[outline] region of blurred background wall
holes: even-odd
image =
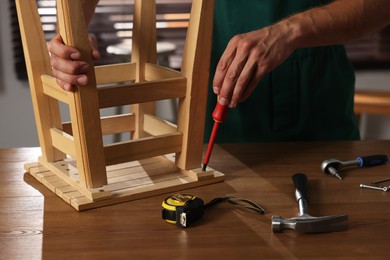
[[[15,24],[16,18],[12,11],[13,0],[0,1],[0,147],[18,147],[39,146],[37,136],[30,95],[27,80],[18,79],[15,58],[20,50],[15,44]],[[158,0],[160,4],[158,12],[162,13],[158,16],[160,30],[159,41],[172,43],[166,49],[162,46],[160,61],[174,68],[180,66],[180,58],[187,16],[190,0],[180,1]],[[352,44],[349,48],[356,62],[357,90],[373,90],[390,91],[390,65],[388,60],[381,60],[375,64],[366,62],[358,57],[354,56],[361,46]],[[360,128],[363,139],[390,139],[390,116],[379,116],[362,114],[360,121]],[[102,0],[96,15],[104,17],[110,9],[116,18],[120,20],[117,24],[121,24],[125,30],[128,23],[121,20],[132,19],[122,13],[115,13],[118,7],[113,7],[112,3],[117,1]],[[122,50],[119,40],[124,41],[129,37],[124,29],[121,36],[114,39],[110,30],[106,28],[99,35],[100,40],[107,42],[101,51],[106,51],[109,44],[115,50]],[[161,102],[158,106],[159,115],[168,120],[174,121],[174,102]],[[115,56],[119,59],[123,59],[124,55],[104,52],[107,58]],[[46,29],[50,38],[50,31],[53,32],[53,28],[48,21]],[[102,28],[101,22],[94,20],[93,26]],[[125,8],[120,8],[123,13],[131,9],[131,4]],[[174,16],[168,19],[167,13]],[[177,48],[172,52],[172,46]],[[372,47],[367,48],[372,52]]]

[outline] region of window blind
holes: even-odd
[[[390,69],[390,25],[384,28],[361,39],[354,41],[350,43],[346,44],[347,53],[355,68],[360,70],[363,69]]]
[[[18,20],[16,10],[16,5],[14,0],[10,0],[9,3],[10,27],[11,29],[12,49],[13,53],[13,62],[15,74],[17,79],[23,80],[27,80],[27,74],[24,56],[22,43],[20,33]]]
[[[131,29],[132,25],[134,0],[100,0],[94,18],[90,25],[89,31],[97,37],[99,44],[99,50],[102,55],[102,59],[96,65],[120,62],[122,58],[115,55],[110,55],[106,50],[108,45],[109,46],[132,38]],[[170,67],[176,68],[180,67],[181,61],[181,56],[184,46],[185,37],[192,0],[156,0],[157,6],[157,41],[168,41],[174,43],[177,47],[176,55],[172,56]],[[390,27],[388,27],[364,38],[346,45],[348,55],[356,69],[367,69],[390,68]],[[27,79],[26,75],[23,54],[16,13],[14,0],[10,0],[10,9],[15,69],[19,79]],[[56,34],[56,0],[37,0],[37,2],[46,39],[49,40]]]
[[[95,35],[99,44],[99,50],[103,58],[96,63],[101,64],[107,64],[122,61],[123,57],[117,57],[117,55],[111,55],[106,51],[108,46],[122,42],[131,39],[132,35],[131,30],[132,27],[134,0],[100,0],[88,30]],[[191,4],[191,0],[156,0],[156,13],[157,41],[167,41],[173,43],[178,47],[177,56],[180,57],[183,49]],[[50,40],[56,33],[56,0],[37,0],[42,23],[45,34],[47,40]]]

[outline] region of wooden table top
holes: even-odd
[[[290,259],[316,258],[369,259],[387,259],[389,254],[390,206],[390,192],[363,189],[359,188],[360,183],[369,184],[373,181],[390,177],[390,164],[367,168],[354,168],[343,171],[344,180],[323,174],[320,169],[321,162],[326,159],[335,158],[344,161],[371,154],[390,154],[390,141],[363,141],[359,142],[325,142],[216,145],[209,165],[227,175],[225,182],[187,190],[207,202],[216,197],[227,196],[243,197],[255,201],[265,208],[266,212],[262,215],[227,204],[220,204],[207,210],[203,218],[188,229],[182,229],[161,220],[161,202],[168,194],[81,212],[75,210],[24,171],[22,164],[35,161],[41,152],[38,148],[0,149],[0,237],[1,259],[40,259],[83,258],[112,259],[116,258],[137,259],[255,259],[283,258]],[[349,229],[343,232],[312,234],[301,234],[294,231],[275,233],[271,231],[272,214],[287,217],[297,216],[299,212],[290,176],[298,172],[305,173],[309,180],[309,214],[315,216],[348,214]]]

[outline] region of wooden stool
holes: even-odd
[[[25,169],[38,180],[76,209],[83,210],[88,209],[222,181],[225,177],[222,173],[211,170],[203,173],[200,168],[203,146],[203,135],[208,79],[209,60],[210,56],[214,1],[208,0],[193,0],[181,72],[156,65],[156,0],[135,0],[133,33],[132,59],[130,63],[99,66],[88,72],[89,84],[81,87],[77,86],[75,92],[66,92],[58,86],[52,72],[46,43],[35,0],[17,0],[17,9],[25,55],[34,110],[42,154],[37,163],[26,164]],[[92,63],[91,51],[81,1],[77,0],[57,0],[58,28],[65,43],[78,49],[90,64]],[[155,100],[179,98],[177,127],[155,116]],[[130,104],[132,113],[101,118],[99,109]],[[131,132],[131,140],[107,145],[103,144],[103,135],[120,133]],[[63,123],[60,116],[59,101],[68,104],[71,122]]]

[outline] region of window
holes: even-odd
[[[103,58],[98,61],[96,65],[114,63],[123,61],[123,56],[117,55],[113,55],[107,52],[107,47],[129,40],[132,36],[131,32],[133,13],[134,0],[100,0],[96,10],[95,15],[90,25],[89,31],[97,37],[99,44],[99,50]],[[157,22],[157,41],[164,41],[169,42],[175,45],[177,49],[174,55],[170,56],[169,65],[173,68],[179,68],[181,64],[181,56],[183,49],[191,5],[192,0],[156,0],[157,6],[157,14],[156,18]],[[56,33],[56,0],[37,0],[41,20],[47,41],[50,40]],[[10,0],[12,20],[14,30],[13,36],[15,64],[15,69],[20,79],[27,79],[22,47],[19,31],[14,0]]]
[[[354,65],[355,69],[390,69],[390,26],[388,26],[383,29],[375,33],[369,35],[359,40],[350,43],[346,45],[348,55],[350,59]]]
[[[123,61],[123,56],[117,55],[113,55],[107,52],[107,47],[131,39],[131,31],[134,0],[100,0],[93,20],[90,25],[90,32],[96,35],[99,42],[99,47],[102,58],[96,65],[114,63]],[[167,41],[176,45],[177,49],[175,54],[170,56],[169,65],[173,68],[179,68],[181,64],[181,56],[184,46],[185,37],[191,4],[191,0],[156,0],[157,4],[157,41]],[[363,39],[347,44],[347,52],[356,69],[367,69],[390,68],[390,26],[384,29]],[[11,18],[13,29],[13,35],[15,68],[19,79],[27,79],[26,71],[24,62],[22,46],[20,38],[14,0],[10,0]],[[37,0],[42,23],[47,40],[51,39],[55,35],[56,29],[56,17],[55,0]]]
[[[97,37],[99,44],[99,50],[102,55],[102,59],[97,63],[102,64],[114,63],[122,61],[123,57],[118,57],[107,52],[107,47],[123,42],[130,39],[132,35],[131,31],[132,25],[134,0],[100,0],[100,1],[95,11],[95,15],[90,25],[89,31]],[[157,41],[167,41],[176,45],[178,49],[177,53],[177,57],[179,57],[183,49],[191,4],[190,0],[179,1],[171,0],[157,0],[157,18]],[[55,0],[37,0],[45,34],[48,40],[52,38],[55,34],[56,26],[56,17]],[[181,65],[175,64],[173,61],[171,66],[176,67]]]

